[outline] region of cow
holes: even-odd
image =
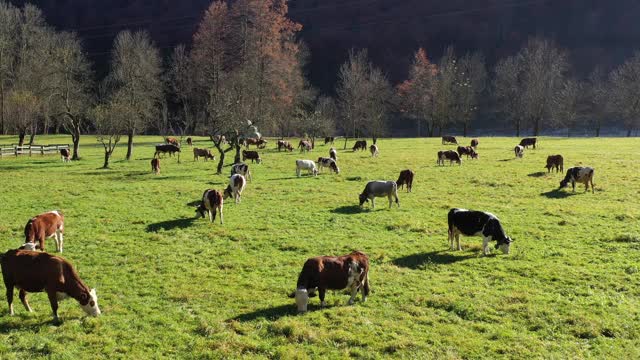
[[[224,135],[215,135],[211,137],[211,140],[215,143],[221,145],[226,143],[226,139]]]
[[[457,241],[457,249],[462,250],[460,243],[460,235],[471,236],[483,236],[483,244],[482,246],[484,255],[489,255],[489,250],[488,245],[490,241],[496,241],[495,249],[500,248],[504,254],[509,254],[510,250],[510,244],[514,241],[506,235],[498,218],[494,215],[488,212],[477,211],[454,208],[448,212],[448,236],[450,249],[455,251],[454,240]]]
[[[595,193],[593,181],[594,169],[590,167],[573,167],[569,168],[564,179],[560,183],[559,189],[566,187],[570,182],[575,193],[575,182],[581,183],[585,185],[585,192],[587,192],[589,188],[589,184],[591,184],[592,193]]]
[[[377,157],[379,155],[379,151],[377,145],[373,144],[370,146],[370,150],[372,157]]]
[[[360,140],[356,141],[352,149],[355,153],[356,150],[360,150],[365,151],[367,148],[367,144],[366,140]]]
[[[213,155],[209,149],[205,149],[193,148],[194,160],[195,161],[197,161],[199,157],[204,157],[205,161],[208,161],[208,159],[215,160],[215,156]]]
[[[34,243],[30,243],[29,242],[25,243],[18,248],[20,250],[26,250],[35,251],[40,249],[38,245]]]
[[[186,140],[188,146],[193,146],[192,138],[190,137],[189,136]]]
[[[516,158],[522,158],[524,154],[524,150],[525,148],[521,145],[516,145],[514,148],[514,153]]]
[[[254,160],[256,163],[260,164],[262,161],[257,151],[251,151],[243,150],[242,153],[242,161],[247,161],[245,160],[250,159],[253,164]]]
[[[337,153],[336,149],[332,147],[329,152],[329,154],[330,158],[334,160],[335,161],[337,161]]]
[[[445,160],[449,160],[451,166],[453,162],[457,162],[460,166],[462,161],[460,157],[456,151],[451,150],[447,150],[445,151],[439,151],[437,155],[438,156],[437,163],[439,165],[444,165]]]
[[[388,197],[389,203],[389,208],[391,208],[393,203],[393,199],[395,196],[395,201],[398,207],[400,207],[397,192],[397,186],[396,182],[392,181],[371,181],[366,184],[364,191],[359,195],[359,206],[362,208],[365,202],[371,201],[372,209],[375,209],[375,197]]]
[[[312,143],[308,141],[304,140],[300,140],[298,147],[299,149],[300,147],[300,152],[309,151],[311,151],[313,148]]]
[[[217,211],[221,212],[220,213],[220,224],[223,225],[223,207],[224,199],[223,194],[216,190],[210,189],[204,191],[201,202],[196,208],[196,213],[203,219],[208,212],[211,224],[215,221]]]
[[[289,295],[290,298],[295,298],[297,309],[299,313],[307,312],[309,297],[314,297],[317,289],[322,308],[326,306],[325,295],[327,290],[337,290],[348,289],[351,294],[348,304],[352,305],[358,292],[361,290],[362,302],[365,302],[370,292],[368,277],[369,265],[369,259],[367,255],[359,251],[355,251],[350,254],[336,257],[332,256],[322,256],[310,258],[305,262],[297,280],[296,291]]]
[[[25,242],[32,243],[38,242],[39,248],[43,251],[45,251],[45,239],[48,238],[54,237],[56,245],[56,249],[59,253],[63,251],[64,215],[55,210],[54,211],[46,212],[29,219],[24,229]]]
[[[406,184],[407,188],[407,192],[411,192],[412,190],[412,185],[415,173],[411,170],[410,169],[406,169],[401,171],[398,179],[395,183],[401,188]]]
[[[178,141],[175,137],[166,137],[165,139],[165,143],[168,144],[174,145],[179,147],[180,145]]]
[[[335,137],[331,136],[329,137],[325,137],[324,142],[325,145],[329,143],[332,145],[334,144]]]
[[[254,145],[258,148],[263,149],[265,146],[266,148],[267,141],[261,138],[248,138],[243,141],[248,150],[250,146],[250,145]]]
[[[458,146],[457,148],[457,152],[461,158],[462,154],[467,156],[467,160],[468,159],[470,155],[472,159],[477,159],[478,155],[474,148],[470,146],[462,147],[464,146]]]
[[[317,176],[318,172],[318,171],[315,164],[312,160],[296,160],[296,173],[297,177],[301,177],[301,171],[303,170],[307,170],[309,174],[313,174],[313,176]]]
[[[242,175],[250,181],[252,180],[252,177],[248,165],[244,163],[237,163],[232,165],[231,170],[231,176],[235,175],[236,174],[240,174]]]
[[[283,149],[291,151],[289,152],[293,151],[293,148],[290,142],[283,140],[278,140],[277,143],[277,147],[278,151],[281,151]]]
[[[6,289],[6,294],[10,315],[14,315],[13,301],[14,287],[20,289],[19,298],[27,311],[32,312],[27,297],[27,292],[47,292],[53,314],[54,321],[58,323],[58,301],[68,297],[76,299],[85,313],[92,316],[99,316],[101,312],[98,306],[98,301],[95,289],[89,289],[79,277],[72,265],[63,258],[48,253],[25,250],[10,250],[2,255],[1,266],[3,278]]]
[[[153,158],[151,161],[151,168],[153,173],[157,175],[161,174],[160,173],[160,159],[158,158]]]
[[[442,145],[451,144],[459,145],[455,137],[453,136],[442,136]]]
[[[520,141],[519,145],[523,146],[524,148],[528,148],[528,146],[533,146],[533,149],[536,149],[536,146],[537,138],[533,137],[534,138],[524,138]]]
[[[331,170],[329,171],[333,171],[337,174],[341,173],[340,172],[339,168],[335,160],[330,158],[319,157],[317,162],[319,170],[323,168],[323,167],[327,167]]]
[[[154,157],[159,157],[160,154],[162,154],[169,153],[171,157],[176,152],[180,153],[181,151],[180,147],[172,144],[159,144],[155,146],[156,151],[154,155]]]
[[[563,159],[562,155],[557,154],[559,155],[550,155],[547,157],[546,164],[545,168],[547,168],[548,172],[551,172],[553,167],[558,172],[564,172],[563,165]]]
[[[70,162],[71,160],[70,153],[69,149],[60,149],[61,159],[64,162]]]
[[[230,177],[230,183],[224,191],[224,198],[229,198],[233,197],[236,204],[241,203],[241,195],[246,185],[246,180],[241,174],[235,174]]]
[[[470,146],[474,148],[474,149],[478,147],[479,142],[477,138],[475,138],[471,140],[471,142]]]

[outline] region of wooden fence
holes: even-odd
[[[69,144],[52,144],[48,145],[28,145],[20,146],[16,145],[4,146],[0,146],[0,158],[4,156],[13,155],[17,157],[19,155],[27,155],[31,156],[34,154],[44,155],[53,154],[58,154],[61,149],[65,149],[69,150],[70,148]]]

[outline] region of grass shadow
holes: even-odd
[[[422,265],[430,263],[446,265],[476,257],[476,255],[463,255],[461,256],[442,251],[434,251],[432,252],[413,254],[392,260],[392,263],[397,266],[413,269],[419,269]]]
[[[541,193],[540,195],[548,198],[555,199],[561,199],[577,195],[577,193],[564,191],[559,189],[553,189],[553,190],[546,192]]]
[[[546,173],[542,171],[538,171],[540,172],[536,172],[528,174],[527,176],[532,177],[542,177],[546,175]]]
[[[352,214],[356,214],[362,212],[362,209],[357,205],[348,205],[346,206],[342,206],[331,210],[332,213],[343,214],[349,215]]]
[[[356,176],[352,177],[346,177],[345,180],[350,181],[361,181],[362,179],[363,178],[359,176]]]
[[[516,158],[511,158],[507,159],[503,159],[497,161],[504,162],[511,161],[515,159]]]
[[[200,205],[201,204],[201,200],[194,200],[196,201],[192,201],[188,203],[186,203],[187,208],[188,207],[195,207]]]
[[[292,176],[292,177],[274,178],[269,179],[266,181],[272,181],[287,180],[291,180],[299,178],[296,176]],[[301,176],[301,178],[305,177],[309,177],[307,176]]]
[[[282,305],[258,310],[248,313],[237,316],[226,321],[237,321],[244,322],[253,321],[259,319],[277,320],[282,317],[290,315],[296,315],[297,311],[295,306],[292,302],[292,304]]]
[[[25,331],[31,333],[38,333],[40,329],[44,326],[58,326],[62,325],[63,321],[56,321],[52,319],[42,323],[36,322],[31,322],[25,317],[18,316],[16,322],[9,321],[0,325],[0,334],[5,334],[14,333],[17,331]],[[14,304],[15,307],[15,301]]]
[[[194,217],[189,217],[191,218],[186,218],[164,221],[148,225],[146,229],[147,232],[157,232],[162,229],[166,231],[174,229],[183,229],[188,227],[192,225],[192,223],[197,219]]]

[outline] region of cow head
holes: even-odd
[[[569,180],[565,179],[564,179],[560,181],[560,184],[558,189],[561,189],[567,186],[569,182]]]
[[[88,297],[87,302],[83,305],[82,303],[80,304],[82,308],[85,313],[91,316],[98,316],[102,313],[101,312],[98,306],[98,300],[97,296],[96,291],[95,289],[91,289],[88,295]]]
[[[366,194],[362,193],[359,196],[359,206],[362,207],[366,201],[367,203],[368,201],[369,200]]]
[[[26,243],[24,243],[19,249],[23,250],[36,251],[37,247],[36,243],[28,242]]]
[[[309,295],[307,289],[303,288],[297,288],[295,294],[295,300],[298,312],[303,313],[307,311],[309,300]]]
[[[226,199],[227,198],[231,198],[233,195],[233,191],[230,184],[225,189],[223,193],[223,197]]]
[[[340,172],[339,168],[335,162],[332,162],[330,166],[331,169],[337,173],[335,174],[339,174]]]
[[[509,237],[505,237],[507,238],[502,242],[498,242],[495,247],[496,247],[497,250],[499,248],[503,253],[504,254],[509,254],[510,252],[510,246],[511,244],[514,240]]]
[[[207,210],[205,207],[204,202],[200,202],[202,203],[198,206],[197,206],[195,211],[196,213],[196,218],[200,217],[203,218],[205,217]]]

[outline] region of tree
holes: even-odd
[[[636,52],[633,57],[628,60],[610,73],[609,77],[610,85],[610,95],[612,109],[623,119],[625,127],[629,138],[632,134],[633,130],[640,128],[640,97],[637,95],[640,94],[640,52]]]
[[[7,113],[12,120],[11,124],[13,129],[19,136],[19,146],[24,145],[24,140],[28,131],[33,129],[33,124],[37,111],[38,101],[35,95],[28,91],[15,90],[10,93],[8,100]]]
[[[409,79],[400,84],[397,88],[397,93],[399,96],[399,103],[400,111],[409,114],[417,119],[417,128],[418,136],[422,136],[422,122],[426,123],[427,136],[433,136],[434,126],[432,114],[433,114],[434,102],[433,86],[437,72],[437,66],[429,61],[424,48],[419,48],[414,55],[414,59],[409,71]]]
[[[495,72],[492,89],[494,98],[497,106],[497,112],[501,114],[506,121],[512,123],[516,131],[516,136],[520,137],[520,133],[523,126],[524,113],[523,111],[521,91],[523,91],[521,64],[516,57],[508,57],[499,61],[496,66],[494,72]]]
[[[333,135],[335,130],[335,119],[337,115],[337,111],[335,103],[332,98],[325,96],[318,96],[310,107],[308,111],[301,110],[299,126],[300,132],[311,138],[312,144],[315,144],[315,139],[322,136]]]
[[[117,145],[120,141],[122,132],[126,129],[128,117],[135,115],[131,112],[135,110],[129,105],[128,99],[124,98],[124,94],[121,93],[115,96],[111,96],[105,101],[99,104],[91,110],[90,116],[93,118],[93,122],[96,132],[97,141],[104,147],[104,158],[103,169],[108,169],[110,164],[110,160]],[[106,95],[105,86],[101,86],[101,94]],[[102,96],[103,100],[107,96]]]
[[[440,60],[436,77],[434,78],[432,90],[434,99],[434,103],[432,117],[433,117],[434,127],[438,129],[438,136],[442,136],[442,130],[456,121],[459,109],[457,95],[458,64],[452,47],[448,47]]]
[[[586,100],[586,105],[585,114],[590,123],[594,128],[596,137],[600,136],[601,129],[606,119],[610,113],[608,104],[610,95],[609,83],[607,81],[605,74],[600,68],[596,68],[589,76],[584,89]]]
[[[467,136],[471,120],[473,119],[479,108],[481,97],[486,88],[487,74],[484,63],[484,58],[478,52],[473,54],[467,54],[460,59],[458,68],[456,86],[456,95],[458,106],[458,110],[459,118],[463,125],[463,136]]]
[[[169,82],[172,92],[181,106],[182,107],[181,126],[184,132],[190,133],[195,131],[195,123],[196,117],[193,111],[196,103],[195,80],[193,63],[184,45],[179,45],[174,50],[171,57],[169,72]],[[162,129],[162,126],[159,126],[161,132],[165,132],[169,129]]]
[[[7,93],[15,71],[16,60],[15,56],[17,52],[20,16],[19,10],[10,4],[0,0],[0,134],[4,134],[6,130],[5,123],[5,106]]]
[[[571,136],[571,128],[575,126],[584,112],[584,98],[583,93],[584,89],[584,85],[581,83],[572,79],[568,79],[563,83],[554,99],[554,117],[559,124],[567,127],[567,137]]]
[[[377,144],[377,138],[387,134],[388,129],[388,116],[390,105],[393,95],[393,91],[390,83],[382,71],[370,64],[369,75],[369,80],[367,85],[366,110],[366,115],[365,126],[366,132],[373,138],[373,144]]]
[[[163,85],[161,79],[161,61],[159,53],[146,32],[139,32],[121,31],[116,38],[112,49],[111,70],[107,78],[107,83],[110,93],[110,97],[117,98],[117,113],[126,113],[131,116],[124,119],[124,130],[128,138],[126,159],[131,160],[134,135],[145,128],[157,113],[163,93]]]

